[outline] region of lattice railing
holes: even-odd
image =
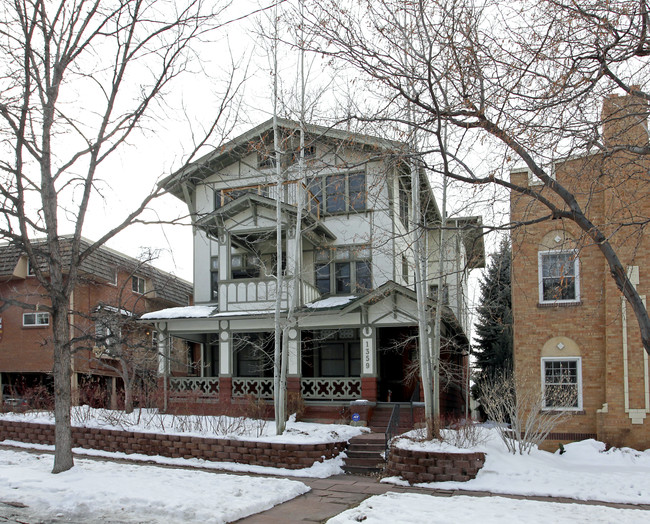
[[[361,398],[361,378],[301,378],[301,393],[304,400],[352,400]]]
[[[201,395],[212,396],[212,395],[217,396],[219,392],[219,377],[169,377],[169,388],[171,392],[182,393],[197,393]]]
[[[250,395],[256,398],[266,399],[273,399],[273,378],[249,378],[233,377],[232,382],[232,398],[242,398]]]

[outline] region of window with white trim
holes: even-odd
[[[31,312],[29,313],[23,313],[23,327],[42,326],[49,326],[49,312]]]
[[[322,211],[328,214],[345,213],[361,211],[365,211],[367,202],[366,178],[364,173],[341,173],[324,176],[314,177],[308,181],[308,188],[314,199],[320,201]]]
[[[554,251],[538,252],[538,259],[539,271],[538,275],[539,281],[539,303],[567,303],[580,301],[579,262],[577,252],[573,251],[559,251]]]
[[[582,410],[582,392],[581,357],[549,357],[541,360],[542,365],[543,409],[562,410]]]
[[[320,249],[315,252],[315,284],[322,295],[356,293],[369,291],[372,287],[372,269],[370,247],[364,246],[337,247],[332,249]]]
[[[144,294],[145,292],[145,279],[141,277],[134,275],[132,277],[132,291],[140,294]]]

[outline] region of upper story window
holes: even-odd
[[[562,357],[554,357],[552,358],[542,358],[542,375],[544,398],[543,409],[562,410],[582,410],[581,358],[577,357],[570,358]]]
[[[546,251],[538,253],[539,269],[539,299],[540,303],[567,303],[580,301],[579,268],[579,260],[576,251]]]
[[[27,327],[36,326],[49,326],[49,312],[31,312],[29,313],[23,313],[23,326]]]
[[[340,247],[330,250],[318,250],[316,254],[315,275],[315,284],[322,295],[334,294],[345,294],[363,292],[372,289],[372,277],[370,249],[366,246]]]
[[[219,261],[218,257],[211,257],[210,262],[210,266],[211,298],[212,300],[216,300],[218,297],[218,289],[219,279],[218,277]]]
[[[145,279],[141,277],[134,275],[131,277],[132,281],[132,291],[136,293],[143,294],[145,293]]]
[[[407,230],[409,226],[409,193],[405,179],[400,178],[398,183],[399,185],[398,192],[398,196],[399,216],[401,221]]]
[[[259,278],[261,264],[258,256],[250,253],[237,253],[235,254],[231,254],[231,263],[232,279],[253,278]]]
[[[366,185],[366,178],[364,173],[352,173],[350,174],[336,174],[312,178],[308,184],[308,188],[314,198],[320,201],[322,211],[329,213],[342,213],[347,212],[362,211],[366,209],[367,194]]]
[[[447,284],[443,284],[442,289],[442,305],[449,305],[449,289]],[[438,301],[439,299],[438,285],[433,283],[430,287],[430,296],[433,300]]]

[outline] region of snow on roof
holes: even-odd
[[[346,305],[352,301],[357,298],[354,294],[350,296],[336,296],[330,297],[314,302],[304,305],[309,308],[316,309],[321,309],[337,307],[341,306]]]
[[[165,309],[144,314],[140,317],[143,320],[173,319],[178,318],[207,318],[219,307],[215,304],[209,304],[207,305],[200,305],[180,307],[170,308]]]

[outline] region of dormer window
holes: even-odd
[[[134,275],[132,277],[132,291],[139,294],[145,294],[145,279],[141,277]]]

